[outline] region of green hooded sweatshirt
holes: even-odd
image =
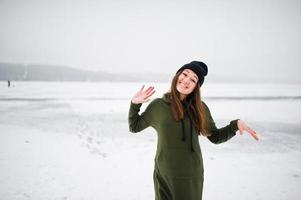
[[[155,160],[155,167],[153,176],[155,193],[156,200],[202,200],[203,182],[203,162],[201,150],[198,138],[199,134],[193,126],[189,116],[186,111],[184,117],[181,121],[177,121],[173,118],[169,101],[164,94],[163,98],[159,98],[152,100],[143,113],[139,114],[140,108],[142,104],[135,104],[131,102],[128,117],[129,127],[130,131],[134,133],[139,132],[146,128],[151,126],[156,130],[158,139]],[[238,129],[236,120],[231,121],[229,125],[219,129],[215,125],[215,123],[206,104],[202,102],[205,108],[206,120],[207,122],[208,132],[211,136],[206,137],[213,143],[218,144],[226,141],[233,137]]]

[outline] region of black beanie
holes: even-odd
[[[200,61],[193,61],[189,63],[182,66],[177,72],[177,74],[180,70],[181,71],[185,69],[189,69],[193,71],[198,77],[200,86],[202,86],[203,82],[204,82],[204,78],[208,73],[208,68],[206,64]]]

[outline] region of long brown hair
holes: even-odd
[[[178,78],[182,72],[184,70],[180,71],[173,77],[171,87],[169,92],[165,94],[166,96],[169,100],[171,104],[171,108],[172,114],[175,120],[179,121],[184,118],[184,113],[186,108],[187,113],[191,120],[194,126],[198,132],[200,135],[200,133],[205,136],[208,136],[208,133],[206,125],[206,118],[205,113],[204,106],[201,100],[201,96],[199,83],[198,82],[194,89],[185,99],[185,108],[180,98],[180,94],[177,90],[176,87]]]

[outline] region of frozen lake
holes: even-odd
[[[19,199],[104,199],[108,200],[119,199],[147,200],[154,199],[152,180],[153,161],[156,144],[156,135],[151,128],[135,135],[129,133],[127,125],[127,113],[132,95],[141,87],[142,83],[108,83],[52,82],[13,82],[9,89],[6,82],[0,82],[0,195],[2,200]],[[253,84],[205,84],[201,91],[218,127],[226,125],[231,119],[241,118],[257,131],[260,138],[258,143],[246,134],[242,136],[238,135],[225,144],[213,145],[204,137],[200,138],[204,158],[205,170],[204,199],[255,199],[262,200],[271,199],[276,200],[287,199],[296,200],[300,198],[301,174],[301,85]],[[156,89],[154,98],[162,96],[169,88],[169,83],[146,83],[146,85],[154,85]]]

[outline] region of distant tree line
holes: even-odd
[[[29,65],[22,64],[0,63],[0,81],[55,81],[110,81],[156,81],[161,82],[168,81],[168,76],[163,74],[150,74],[118,73],[118,74],[99,71],[90,71],[78,69],[66,66],[47,65],[35,64],[27,64]]]

